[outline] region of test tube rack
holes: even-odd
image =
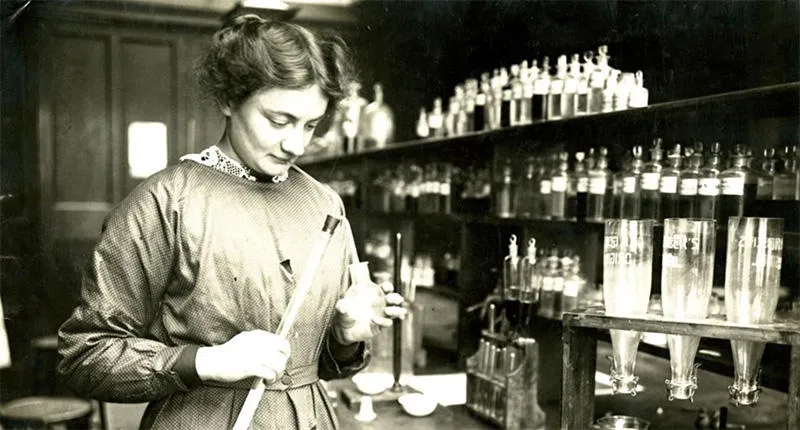
[[[772,324],[741,325],[714,318],[690,321],[676,321],[667,319],[662,316],[649,314],[633,317],[621,317],[607,316],[600,308],[564,313],[563,318],[563,352],[561,418],[561,430],[584,430],[592,427],[594,420],[595,377],[598,329],[618,329],[648,332],[784,344],[791,346],[789,384],[787,396],[787,429],[793,430],[800,428],[800,320],[778,314]]]
[[[473,414],[498,428],[511,430],[544,428],[546,415],[538,403],[538,344],[535,339],[518,337],[510,338],[483,330],[478,352],[466,360],[467,375],[467,408]]]

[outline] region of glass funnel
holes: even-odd
[[[665,220],[663,245],[661,295],[663,313],[666,318],[681,321],[706,318],[713,280],[715,245],[715,219],[705,219],[669,218]],[[667,340],[670,353],[671,378],[666,381],[669,400],[678,399],[692,399],[697,387],[696,367],[693,362],[699,345],[700,336],[668,335]]]
[[[783,238],[783,218],[771,218],[731,217],[728,221],[727,256],[725,282],[725,304],[728,321],[740,324],[758,324],[771,323],[775,315],[779,292],[780,271],[782,260]],[[758,342],[731,340],[734,365],[734,382],[729,388],[730,400],[736,405],[752,405],[758,401],[758,369],[766,343]]]
[[[653,232],[654,220],[609,219],[605,221],[603,291],[606,314],[611,316],[626,317],[646,314],[651,290],[653,250]],[[634,374],[636,354],[641,336],[641,331],[610,330],[613,354],[610,374],[613,392],[635,395],[638,378]]]

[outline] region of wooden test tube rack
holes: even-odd
[[[636,317],[618,317],[606,316],[602,310],[568,312],[563,315],[563,371],[561,413],[561,429],[580,430],[591,428],[594,421],[594,405],[597,335],[598,329],[616,329],[739,340],[783,344],[791,346],[787,412],[787,430],[800,429],[800,321],[779,314],[773,324],[747,325],[737,325],[721,319],[710,318],[702,320],[684,321],[669,320],[659,315],[644,315]]]
[[[514,348],[517,355],[516,365],[504,372],[493,375],[480,371],[481,351],[467,359],[467,402],[466,406],[471,413],[499,428],[511,430],[544,428],[546,415],[538,404],[538,344],[533,338],[509,338],[483,330],[481,338],[496,346]],[[494,400],[480,399],[480,396],[485,395],[490,386],[493,391]],[[496,414],[484,405],[490,402]],[[480,393],[479,384],[484,392]]]

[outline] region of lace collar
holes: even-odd
[[[253,174],[252,170],[226,155],[215,145],[214,145],[196,154],[187,154],[180,158],[181,161],[187,160],[196,162],[213,168],[224,173],[251,181],[255,182],[259,179]],[[285,181],[288,176],[288,172],[283,175],[277,175],[272,177],[272,182],[277,183]]]

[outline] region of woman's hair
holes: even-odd
[[[200,88],[221,106],[237,107],[255,91],[273,88],[302,89],[317,83],[327,97],[334,102],[343,97],[348,83],[354,77],[349,50],[339,36],[318,34],[300,25],[277,21],[269,21],[254,15],[244,15],[237,18],[229,25],[216,32],[209,49],[197,66]]]

